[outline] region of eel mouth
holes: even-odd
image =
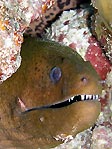
[[[51,104],[47,105],[34,107],[30,108],[25,108],[25,109],[22,113],[24,114],[28,112],[30,112],[36,110],[51,109],[56,109],[65,107],[77,102],[82,101],[92,100],[93,101],[98,101],[99,97],[99,95],[77,95],[73,96],[65,100]],[[19,103],[21,102],[23,106],[23,102],[19,99],[20,100]]]

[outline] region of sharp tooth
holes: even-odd
[[[96,95],[96,99],[100,98],[98,97],[100,96]]]
[[[93,99],[93,95],[91,95],[91,99]]]
[[[89,95],[86,95],[86,100],[89,99]]]
[[[85,95],[81,95],[81,100],[84,100],[85,99]]]
[[[95,99],[96,101],[96,95],[94,95]]]
[[[88,95],[88,98],[91,99],[92,97],[92,95]]]
[[[93,95],[91,95],[91,99],[93,99]]]
[[[91,99],[93,100],[93,96],[95,95],[91,95]]]
[[[81,95],[81,100],[91,100],[89,99],[95,100],[99,98],[99,95]]]
[[[74,96],[70,98],[72,99],[70,100],[74,100]]]
[[[68,99],[69,103],[71,100],[72,99]]]
[[[94,96],[93,94],[93,100],[97,99],[96,98],[95,94]]]

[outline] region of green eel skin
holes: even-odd
[[[68,47],[60,45],[58,43],[46,41],[43,41],[31,38],[27,38],[25,42],[23,43],[22,48],[21,57],[22,55],[22,63],[20,67],[16,73],[11,77],[5,81],[0,85],[0,148],[35,149],[49,149],[61,143],[63,139],[70,135],[74,136],[78,133],[88,128],[93,125],[97,119],[100,112],[100,103],[97,101],[90,100],[75,102],[70,105],[59,108],[45,108],[31,111],[27,113],[27,109],[40,106],[51,105],[55,103],[60,102],[73,96],[81,94],[100,94],[102,89],[102,88],[99,82],[99,77],[89,62],[85,62],[78,54]],[[59,68],[60,71],[53,71],[52,72],[53,68]],[[55,82],[53,79],[53,76],[54,78],[58,78]]]

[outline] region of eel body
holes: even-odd
[[[100,103],[94,98],[101,93],[101,86],[99,82],[99,77],[89,62],[85,62],[77,53],[72,51],[69,47],[62,46],[57,43],[37,40],[32,38],[27,38],[25,42],[23,43],[22,48],[21,57],[22,55],[22,63],[20,67],[16,73],[11,77],[5,81],[0,85],[0,147],[5,148],[19,148],[38,149],[36,148],[44,149],[48,149],[55,146],[59,144],[69,136],[71,135],[74,136],[78,133],[88,128],[94,124],[100,112]]]
[[[40,37],[45,30],[45,28],[51,24],[51,22],[55,21],[57,19],[57,15],[58,17],[63,11],[77,8],[80,4],[87,3],[91,1],[89,0],[54,0],[54,1],[53,5],[49,8],[45,10],[43,11],[45,11],[42,15],[41,17],[31,21],[30,26],[26,29],[25,34],[27,34],[33,36],[38,36]]]

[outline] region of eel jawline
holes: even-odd
[[[75,95],[77,96],[72,96],[71,98],[58,102],[48,105],[40,106],[35,107],[27,109],[22,112],[22,114],[24,114],[28,112],[30,112],[36,110],[51,109],[61,108],[72,104],[76,102],[90,100],[98,100],[99,99],[99,95]],[[20,105],[22,102],[22,106],[24,104],[19,98],[19,102],[21,102]]]

